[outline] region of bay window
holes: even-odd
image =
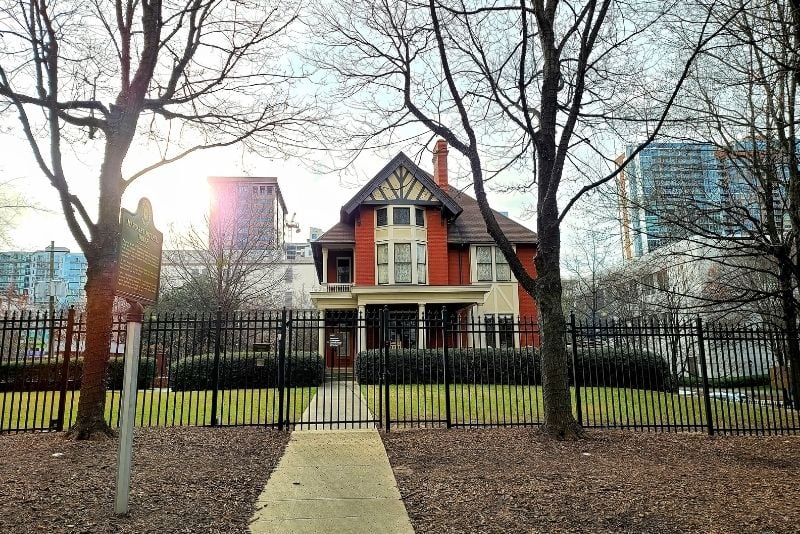
[[[418,242],[417,247],[417,284],[427,284],[426,269],[426,245]]]
[[[394,250],[395,283],[412,283],[411,243],[395,243]]]
[[[377,244],[377,264],[378,284],[389,284],[388,269],[389,265],[388,250],[388,244]]]
[[[392,223],[395,225],[410,225],[410,208],[404,207],[393,207],[393,218]]]

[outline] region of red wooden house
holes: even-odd
[[[448,314],[477,316],[485,326],[481,346],[519,346],[535,343],[532,336],[504,326],[519,320],[534,321],[537,314],[535,302],[517,282],[503,256],[487,232],[476,200],[448,184],[447,143],[439,139],[434,152],[434,175],[428,174],[403,153],[398,154],[341,209],[339,222],[311,244],[321,289],[311,295],[316,308],[326,314],[326,334],[319,342],[330,363],[332,351],[349,366],[356,351],[377,347],[377,337],[367,328],[356,328],[349,317],[370,317],[386,306],[393,312],[407,312],[418,317],[441,313],[444,307]],[[518,257],[533,272],[537,240],[536,233],[495,211],[499,224],[515,247]],[[420,324],[419,328],[405,328],[387,333],[392,346],[425,348],[438,345],[442,340]],[[470,344],[471,335],[456,342]]]

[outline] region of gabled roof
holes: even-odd
[[[324,233],[317,239],[312,242],[312,245],[316,243],[343,244],[350,244],[355,243],[355,236],[353,223],[339,222]]]
[[[401,151],[381,169],[374,178],[369,181],[349,202],[342,207],[342,221],[352,216],[359,206],[369,199],[370,195],[378,188],[401,166],[408,170],[414,178],[422,184],[444,208],[452,216],[456,216],[461,213],[461,207],[444,191],[435,183],[431,175],[424,171]]]
[[[448,186],[447,192],[463,209],[462,214],[448,225],[448,243],[455,244],[493,243],[494,241],[486,229],[486,225],[482,216],[477,200],[452,186]],[[514,244],[536,244],[538,240],[537,233],[523,226],[498,212],[493,210],[496,220],[510,242]]]

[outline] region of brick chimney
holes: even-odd
[[[448,143],[443,139],[439,139],[436,143],[433,154],[434,180],[439,187],[443,189],[446,189],[448,185],[448,169],[447,165],[448,149]]]

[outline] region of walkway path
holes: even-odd
[[[296,428],[300,430],[366,429],[375,428],[374,417],[359,392],[359,385],[351,379],[327,379],[323,385],[318,388],[315,397],[311,399]]]
[[[413,534],[413,529],[403,503],[381,439],[375,429],[294,432],[283,456],[259,498],[249,527],[252,533],[364,533]]]

